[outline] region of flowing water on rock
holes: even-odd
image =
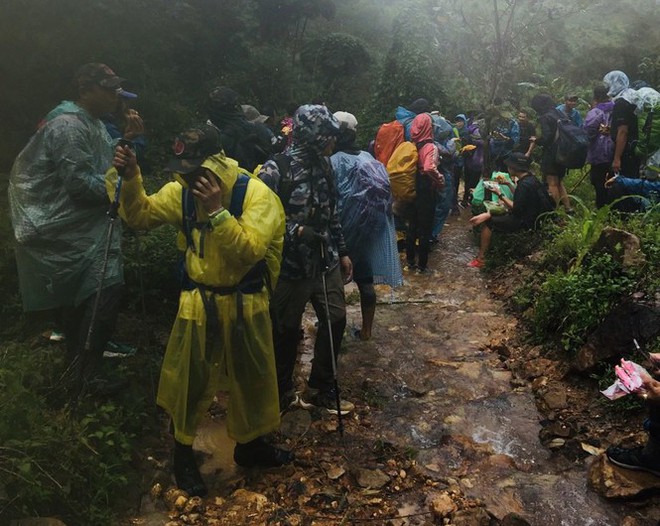
[[[586,466],[573,464],[542,446],[539,440],[540,418],[531,389],[511,386],[511,376],[495,353],[488,350],[486,344],[504,329],[515,329],[517,321],[489,293],[487,279],[480,271],[466,267],[475,252],[466,217],[452,218],[443,235],[443,240],[431,255],[432,275],[405,274],[406,284],[392,294],[387,287],[380,288],[373,339],[365,343],[351,339],[348,329],[340,358],[339,375],[345,397],[369,405],[370,432],[383,444],[393,444],[400,450],[408,450],[429,481],[437,481],[445,488],[482,501],[492,514],[499,518],[516,511],[534,525],[555,526],[617,526],[625,515],[623,505],[604,501],[587,488]],[[215,488],[234,484],[237,474],[231,456],[233,444],[227,437],[220,418],[206,418],[194,446],[205,455],[200,470]],[[387,523],[395,526],[429,524],[428,506],[419,495],[400,495],[397,505],[401,518]],[[309,371],[315,332],[315,317],[310,309],[304,319],[305,337],[298,382],[301,386]],[[295,410],[284,415],[282,435],[290,437],[303,436],[309,428],[310,420],[307,411]],[[361,459],[351,457],[351,446],[363,437],[348,436],[338,444],[338,454],[358,465]],[[360,327],[359,303],[348,306],[348,326]]]

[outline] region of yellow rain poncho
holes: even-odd
[[[260,292],[242,295],[242,328],[238,329],[236,293],[225,295],[207,293],[216,304],[219,326],[212,348],[206,349],[206,311],[198,288],[181,292],[178,313],[171,332],[161,372],[157,401],[173,418],[176,440],[184,444],[192,444],[196,429],[218,390],[227,390],[229,394],[227,426],[229,436],[242,444],[277,429],[280,423],[277,385],[269,307],[269,290],[265,285]],[[284,213],[277,196],[260,181],[252,178],[248,184],[241,217],[235,218],[225,211],[212,221],[212,228],[205,234],[203,259],[188,248],[185,255],[187,272],[193,281],[214,288],[234,288],[254,265],[266,259],[269,287],[274,287],[279,273],[285,221]],[[119,214],[135,229],[150,229],[166,223],[182,228],[182,185],[178,182],[168,183],[153,195],[147,197],[140,175],[123,182]],[[239,172],[237,163],[222,154],[207,158],[203,165],[217,175],[221,184],[224,208],[229,208],[231,193]],[[113,197],[117,174],[114,169],[108,173],[107,183],[108,193]],[[196,229],[192,232],[195,246],[200,246],[200,231]],[[203,209],[198,205],[198,219],[205,216]]]

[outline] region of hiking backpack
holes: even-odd
[[[404,142],[404,126],[397,120],[395,120],[381,125],[376,135],[374,146],[374,157],[387,167],[387,165],[393,153],[400,144]]]
[[[416,195],[415,190],[415,180],[417,172],[418,155],[417,146],[411,142],[405,141],[400,144],[393,152],[387,164],[387,171],[389,175],[391,191],[393,198],[398,201],[406,202],[413,201]]]
[[[351,237],[356,242],[368,241],[376,233],[382,230],[391,211],[392,201],[389,176],[383,164],[367,154],[362,152],[357,155],[345,178],[337,178],[337,187],[339,198],[337,207],[345,238]],[[340,152],[341,155],[353,155]]]
[[[555,161],[561,166],[568,169],[582,168],[585,164],[589,145],[589,138],[586,131],[581,127],[577,126],[571,119],[563,117],[557,120],[556,133],[555,137],[556,151]]]
[[[645,158],[650,156],[660,148],[660,103],[653,106],[645,106],[638,118],[638,122],[639,136],[637,141],[635,150],[638,156]]]

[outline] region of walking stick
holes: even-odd
[[[91,349],[91,343],[98,314],[105,276],[106,275],[115,222],[118,216],[119,201],[123,179],[124,168],[117,169],[118,175],[114,198],[110,204],[107,212],[108,220],[106,235],[106,242],[102,264],[99,274],[98,284],[89,326],[84,347],[84,356],[90,359]],[[84,360],[79,360],[78,373],[78,380],[79,396],[83,391],[83,372]],[[125,139],[119,139],[118,146],[128,146],[132,148],[132,142]]]
[[[580,186],[587,176],[589,176],[591,172],[591,166],[588,171],[584,172],[582,176],[579,180],[567,194],[571,194]]]
[[[320,246],[323,269],[321,274],[326,318],[328,328],[330,348],[332,363],[333,381],[338,422],[338,428],[341,438],[344,434],[344,430],[341,409],[340,394],[337,377],[336,354],[335,355],[334,341],[330,319],[330,311],[328,298],[326,277],[329,265],[328,264],[325,244],[325,240],[321,240]]]

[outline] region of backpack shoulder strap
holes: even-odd
[[[196,212],[194,200],[194,197],[188,188],[182,185],[182,193],[181,197],[182,209],[182,228],[186,241],[187,247],[195,250],[194,243],[192,236],[192,231],[197,222]]]
[[[232,189],[232,194],[229,209],[231,215],[237,218],[241,216],[243,211],[243,204],[250,178],[246,173],[239,173],[238,177]]]

